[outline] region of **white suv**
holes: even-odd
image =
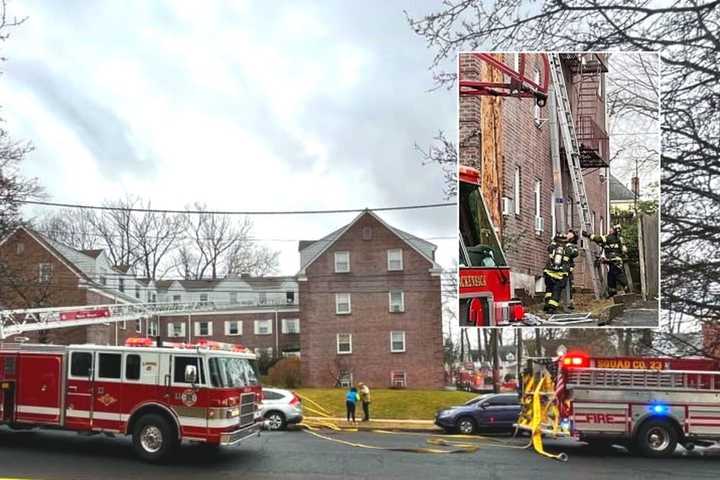
[[[270,430],[282,430],[286,428],[288,424],[296,424],[301,422],[303,418],[302,404],[300,398],[294,393],[288,390],[272,388],[263,388],[263,400],[259,407],[260,415],[266,419],[265,426]]]

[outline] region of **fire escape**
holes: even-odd
[[[580,162],[582,168],[605,168],[609,166],[609,136],[603,127],[596,122],[603,117],[598,115],[600,110],[604,108],[604,102],[600,100],[602,73],[608,72],[605,55],[596,53],[573,54],[561,54],[561,60],[572,75],[571,81],[575,88],[575,120],[577,139],[580,149]]]

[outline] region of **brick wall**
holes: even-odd
[[[443,366],[440,278],[429,273],[432,264],[395,235],[369,214],[365,214],[306,270],[307,280],[300,282],[302,336],[301,340],[303,380],[306,385],[333,387],[338,368],[352,371],[354,382],[363,382],[376,387],[389,387],[392,371],[405,371],[409,388],[437,388],[443,385]],[[404,270],[400,272],[387,272],[386,249],[403,248]],[[404,293],[405,312],[401,313],[389,313],[389,289],[402,289]],[[335,251],[350,251],[351,272],[334,274],[334,255]],[[335,297],[336,293],[351,293],[351,313],[347,315],[336,315]],[[405,353],[390,353],[390,336],[392,331],[405,331]],[[348,333],[352,335],[352,355],[337,354],[337,333]],[[363,240],[363,230],[366,226],[372,230],[372,240]]]

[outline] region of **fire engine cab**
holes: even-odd
[[[469,167],[459,166],[460,191],[459,210],[460,233],[459,237],[460,247],[459,255],[460,263],[460,318],[461,326],[502,326],[524,321],[525,312],[521,302],[512,298],[510,267],[507,265],[506,258],[491,220],[480,188],[481,184],[479,171]]]
[[[212,445],[233,445],[259,434],[260,426],[257,405],[261,400],[262,393],[255,367],[255,355],[242,347],[216,342],[203,342],[196,344],[159,344],[148,338],[128,339],[125,346],[74,345],[64,346],[11,343],[0,344],[0,425],[5,424],[15,429],[42,428],[71,430],[83,433],[131,434],[134,449],[141,458],[150,461],[165,461],[183,440],[202,442]]]
[[[518,421],[518,427],[552,437],[568,436],[593,444],[621,444],[640,454],[653,457],[671,456],[679,443],[689,450],[696,445],[709,446],[720,439],[720,365],[717,360],[702,358],[668,358],[630,357],[592,358],[580,352],[571,352],[554,359],[531,359],[528,366],[523,389],[522,411]]]

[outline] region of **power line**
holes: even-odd
[[[119,207],[75,204],[55,202],[49,202],[33,200],[21,200],[17,203],[32,205],[56,207],[95,210],[152,213],[185,214],[197,214],[201,215],[205,214],[228,215],[295,215],[318,214],[358,213],[366,211],[386,211],[411,210],[457,206],[455,202],[385,207],[374,208],[346,209],[322,210],[302,210],[280,211],[256,211],[188,210],[158,209],[127,207]]]

